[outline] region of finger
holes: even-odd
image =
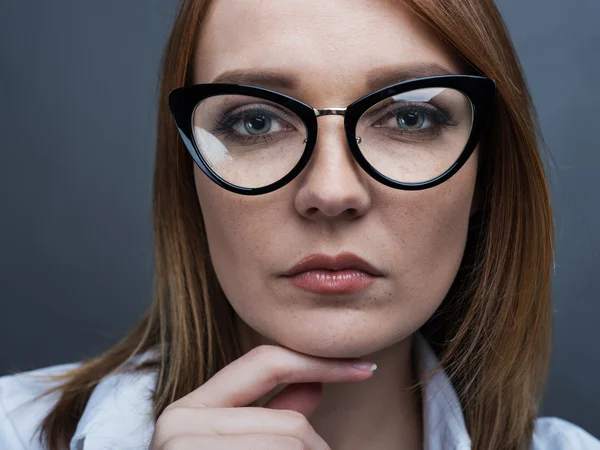
[[[189,394],[177,401],[185,406],[224,407],[237,407],[249,404],[267,393],[281,383],[328,382],[338,382],[361,381],[369,378],[373,373],[369,370],[361,370],[352,366],[359,360],[320,358],[302,354],[282,347],[263,345],[255,348],[222,369],[204,384]]]
[[[184,435],[176,436],[159,446],[152,448],[158,450],[260,450],[313,450],[305,448],[302,442],[292,437],[255,434],[257,435],[229,436],[204,436]]]
[[[211,408],[177,407],[169,406],[157,421],[154,434],[154,442],[160,447],[163,442],[167,442],[174,436],[192,434],[198,436],[207,435],[236,436],[255,434],[265,434],[292,437],[302,442],[306,449],[323,450],[330,450],[327,444],[315,431],[305,416],[297,412],[288,410],[275,410],[256,407],[226,408]]]
[[[322,390],[322,383],[297,383],[289,385],[273,398],[265,404],[265,408],[281,410],[292,410],[300,413],[309,418],[317,408],[321,398]]]

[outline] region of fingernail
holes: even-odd
[[[357,363],[354,363],[353,366],[355,368],[366,371],[372,371],[376,370],[377,366],[376,364],[368,362],[361,362]]]

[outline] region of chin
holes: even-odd
[[[338,342],[322,345],[324,344],[303,341],[296,343],[299,345],[285,345],[281,342],[279,345],[307,355],[326,358],[364,358],[371,354],[380,351],[387,346],[378,346],[363,342]]]
[[[297,314],[294,320],[282,321],[276,324],[272,322],[267,325],[267,329],[262,333],[277,344],[298,352],[314,356],[332,358],[360,358],[378,352],[403,340],[412,334],[419,327],[403,329],[397,325],[402,321],[391,321],[388,316],[389,323],[383,323],[381,314],[360,314],[360,310],[350,313],[338,313],[337,317],[323,314],[319,320],[311,320],[307,317],[303,319]]]

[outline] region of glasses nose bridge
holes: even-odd
[[[336,115],[345,116],[347,109],[348,108],[327,108],[319,109],[313,108],[316,117],[331,115]]]
[[[327,108],[319,109],[313,108],[314,114],[315,112],[315,117],[334,115],[342,116],[345,117],[347,111],[347,107],[343,107],[345,108]],[[355,138],[357,142],[357,143],[361,143],[361,138],[357,136]]]

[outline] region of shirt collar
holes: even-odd
[[[471,449],[471,441],[467,431],[461,405],[457,395],[446,373],[443,369],[434,372],[439,363],[437,356],[425,338],[419,332],[414,335],[415,340],[417,375],[420,379],[424,379],[428,374],[435,373],[424,384],[422,391],[424,450],[456,450]]]
[[[152,412],[152,395],[155,388],[157,376],[156,372],[127,373],[123,372],[108,376],[99,383],[93,391],[80,420],[70,444],[70,450],[95,450],[118,449],[129,450],[149,448],[154,428],[154,424]],[[145,361],[154,355],[151,351],[136,357],[131,361],[135,364]]]
[[[103,450],[107,448],[117,448],[125,450],[144,449],[149,447],[154,428],[154,422],[152,418],[152,395],[156,382],[156,372],[121,373],[110,376],[101,381],[92,393],[77,427],[69,450]],[[462,450],[471,448],[471,442],[466,428],[461,406],[457,396],[444,370],[440,369],[425,382],[422,390],[424,450]],[[435,370],[438,364],[438,359],[428,341],[418,332],[415,336],[416,363],[417,375],[421,379]],[[133,362],[142,362],[155,355],[151,351],[135,358]]]

